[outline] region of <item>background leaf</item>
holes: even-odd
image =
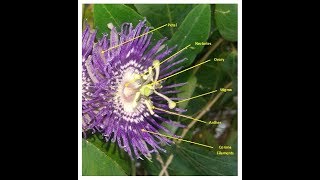
[[[230,112],[235,112],[237,107],[235,101],[237,94],[237,60],[236,56],[237,52],[232,42],[222,41],[222,43],[209,55],[207,59],[211,59],[211,61],[202,65],[198,69],[194,69],[183,73],[183,75],[178,75],[175,80],[175,83],[179,83],[184,82],[192,76],[196,77],[197,81],[195,85],[193,93],[191,97],[195,96],[215,90],[217,90],[217,92],[190,100],[186,108],[188,111],[182,114],[196,117],[209,102],[216,97],[222,87],[226,86],[228,83],[232,82],[232,86],[233,91],[224,93],[210,110],[202,117],[200,119],[207,122],[213,120],[222,121],[227,120],[226,124],[233,124],[237,122],[236,113],[226,117],[222,114],[230,114]],[[185,138],[188,139],[192,139],[193,141],[214,146],[219,143],[224,143],[226,139],[221,139],[223,140],[213,138],[217,125],[212,125],[208,126],[202,123],[196,123],[195,126],[190,129]],[[215,43],[222,37],[216,29],[209,38],[211,42]],[[170,117],[186,125],[190,123],[189,119],[178,117]],[[214,58],[223,58],[225,62],[220,62],[214,61]],[[205,47],[204,52],[208,52],[211,47]],[[181,135],[182,129],[178,129],[176,133]],[[226,131],[228,133],[229,126]],[[205,54],[201,54],[202,57]]]
[[[184,82],[188,82],[187,84],[183,86],[178,88],[178,90],[182,91],[177,96],[180,98],[186,99],[191,97],[196,87],[197,79],[195,76],[179,76],[183,78],[183,77],[187,77],[188,79]],[[178,104],[179,109],[180,108],[184,108],[183,109],[187,106],[189,101],[184,101],[186,102],[182,102]]]
[[[188,72],[185,73],[188,75],[182,76],[178,76],[178,78],[177,82],[187,82],[187,84],[178,88],[177,89],[182,92],[177,94],[177,97],[184,99],[190,98],[193,94],[196,87],[197,79],[195,76],[191,76],[191,74],[187,74]],[[164,126],[172,132],[174,133],[177,131],[178,127],[169,125],[165,123],[162,123],[163,127]],[[189,102],[190,101],[186,101],[177,104],[177,107],[184,109],[186,108]],[[180,121],[181,117],[180,116],[172,115],[166,114],[168,115],[164,115],[169,117],[169,119],[173,119],[179,121]],[[186,114],[185,112],[184,114]]]
[[[164,161],[168,158],[171,153],[173,153],[174,157],[168,168],[167,168],[169,175],[184,176],[208,175],[211,176],[233,176],[237,175],[237,145],[236,141],[231,144],[225,144],[227,145],[231,145],[232,149],[231,151],[235,154],[227,156],[215,155],[218,148],[216,145],[213,151],[207,148],[183,142],[179,144],[174,145],[167,149],[169,153],[163,153],[161,154]],[[141,162],[146,168],[148,172],[147,176],[148,175],[158,175],[162,169],[160,163],[156,160],[156,156],[154,154],[153,158],[153,162],[143,161]]]
[[[126,22],[131,23],[135,26],[139,23],[139,20],[145,19],[131,8],[125,5],[117,4],[95,4],[94,6],[93,15],[94,19],[94,23],[98,30],[97,35],[98,39],[102,37],[102,33],[106,32],[109,34],[111,29],[107,28],[107,24],[111,22],[117,29],[117,31],[121,31],[121,25]],[[162,36],[158,31],[154,31],[153,34],[152,39],[153,41],[158,40],[162,38]],[[147,24],[148,26],[152,26],[151,25],[148,21]]]
[[[189,66],[194,60],[196,56],[203,48],[203,46],[195,46],[194,43],[197,42],[206,42],[209,36],[211,16],[210,11],[210,5],[202,5],[198,5],[191,10],[183,21],[179,27],[177,31],[168,42],[168,46],[171,47],[175,45],[179,45],[176,50],[177,51],[181,49],[190,44],[194,48],[189,48],[181,53],[178,57],[184,57],[189,59],[183,63],[185,66]]]
[[[179,27],[184,19],[187,15],[192,9],[195,5],[193,4],[135,4],[135,6],[138,12],[143,16],[148,17],[148,19],[152,25],[156,27],[169,23],[177,23]],[[166,27],[159,30],[161,34],[169,38],[170,39],[175,32],[176,32],[178,28],[176,27]]]
[[[135,11],[137,11],[137,10],[134,4],[124,4],[127,6],[131,8]]]
[[[85,176],[90,176],[115,175],[126,175],[126,174],[122,168],[114,161],[95,146],[91,143],[85,140],[83,140],[82,149],[82,162],[83,160],[82,167],[82,174]]]
[[[129,175],[131,172],[130,159],[128,155],[114,143],[109,142],[107,143],[103,140],[101,135],[94,135],[87,139],[83,139],[82,144],[82,150],[83,168],[82,166],[83,175]]]
[[[216,151],[211,151],[199,146],[193,145],[186,143],[181,143],[176,146],[176,151],[175,156],[173,160],[168,169],[170,174],[181,175],[207,175],[224,176],[237,175],[237,151],[236,147],[232,146],[232,151],[236,154],[232,156],[220,156],[216,155]]]
[[[208,101],[210,99],[218,93],[220,88],[224,87],[227,84],[232,81],[234,86],[233,89],[235,90],[231,93],[225,93],[222,98],[225,96],[233,95],[231,97],[236,94],[237,86],[236,80],[237,78],[237,60],[236,56],[237,52],[230,46],[231,42],[223,41],[217,49],[213,53],[209,55],[207,59],[211,59],[211,61],[200,66],[199,65],[199,69],[195,69],[191,70],[193,72],[186,73],[186,76],[190,76],[193,75],[197,78],[197,82],[196,87],[192,96],[196,96],[201,94],[215,90],[218,90],[218,91],[211,95],[207,95],[190,101],[187,107],[188,111],[188,115],[192,115],[198,112],[201,109],[198,107],[203,107]],[[213,43],[217,42],[221,37],[218,31],[215,31],[210,38]],[[224,59],[224,62],[218,62],[214,60],[216,58]],[[180,77],[176,79],[176,83],[182,82]],[[204,48],[204,52],[208,51],[209,47]]]
[[[215,18],[217,27],[220,33],[226,40],[233,41],[237,41],[237,24],[238,26],[237,21],[238,17],[237,16],[237,4],[216,4],[215,11]]]

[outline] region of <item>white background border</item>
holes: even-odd
[[[201,179],[205,180],[214,178],[216,180],[223,180],[230,179],[235,180],[242,179],[242,0],[201,0],[154,0],[150,1],[146,0],[110,0],[106,1],[102,0],[80,0],[78,4],[78,58],[79,56],[78,65],[78,118],[79,116],[78,125],[78,176],[80,180],[110,179],[129,179],[151,178],[148,176],[107,176],[109,177],[101,176],[82,176],[82,115],[82,77],[82,64],[81,66],[82,58],[82,20],[82,4],[96,4],[100,3],[119,4],[179,4],[217,4],[221,3],[226,4],[233,3],[238,4],[238,176],[201,176]],[[192,176],[152,176],[152,179],[171,179],[182,178],[186,180],[190,180],[196,178]]]

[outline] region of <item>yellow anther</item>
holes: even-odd
[[[153,62],[153,66],[156,68],[160,66],[160,61],[158,60],[154,60]]]
[[[170,109],[172,109],[176,107],[176,103],[170,100],[168,103]]]
[[[134,79],[137,80],[141,78],[142,77],[138,74],[134,74]]]

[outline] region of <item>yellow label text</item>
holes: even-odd
[[[204,46],[207,45],[211,45],[211,43],[209,42],[195,42],[195,45],[200,45]]]
[[[168,23],[168,27],[177,27],[177,23]]]
[[[220,62],[224,62],[224,59],[222,58],[214,58],[214,61]]]
[[[213,121],[209,121],[208,124],[221,124],[221,121],[217,121],[215,120]]]
[[[220,91],[223,92],[231,92],[233,90],[230,88],[220,88]]]

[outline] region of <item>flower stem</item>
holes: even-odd
[[[164,169],[164,173],[166,176],[170,176],[169,175],[167,171],[167,168],[164,168],[164,163],[162,158],[158,152],[157,157],[157,159],[161,165],[162,169]]]
[[[173,159],[173,154],[171,154],[167,160],[166,163],[163,167],[159,175],[160,176],[162,176],[163,175],[165,171],[167,171],[168,166],[169,166]]]
[[[213,101],[211,101],[201,110],[199,114],[196,118],[200,119],[200,118],[208,112],[216,102],[223,94],[223,92],[219,92],[212,100]],[[187,133],[194,125],[197,122],[195,121],[191,122],[187,127],[187,128],[184,129],[181,135],[181,138],[183,138]],[[229,82],[224,88],[226,89],[230,87],[232,84],[232,82]]]

